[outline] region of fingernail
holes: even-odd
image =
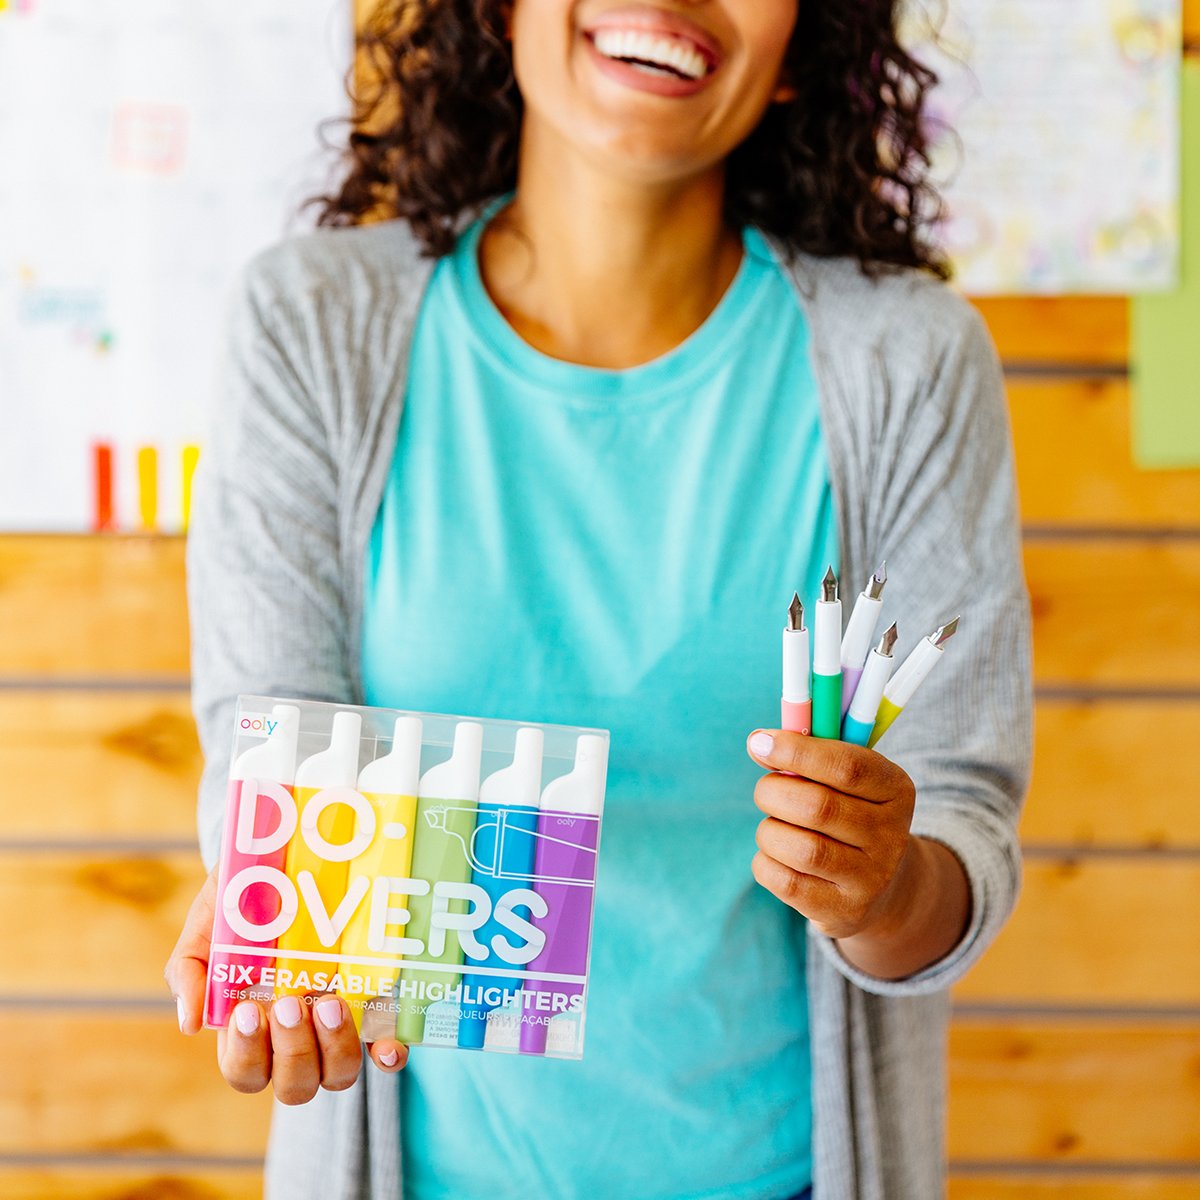
[[[294,1028],[300,1023],[302,1015],[299,1000],[293,996],[286,996],[276,1001],[273,1010],[278,1021],[284,1028]]]
[[[182,997],[176,997],[177,1007],[177,1014],[180,1031],[183,1032],[187,1015],[184,1003]]]
[[[259,1026],[259,1012],[256,1004],[250,1003],[243,1003],[234,1008],[234,1018],[237,1029],[245,1036],[249,1036],[255,1033]]]
[[[380,1063],[388,1067],[394,1066],[398,1061],[399,1055],[398,1050],[394,1049],[385,1053],[380,1053],[379,1058]]]
[[[322,1025],[329,1030],[335,1030],[341,1027],[343,1020],[343,1011],[340,1003],[337,999],[329,998],[319,1002],[315,1007],[316,1014]]]
[[[774,740],[768,733],[760,731],[752,735],[749,742],[750,750],[759,757],[768,757],[772,751]]]

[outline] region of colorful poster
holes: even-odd
[[[971,294],[1073,293],[1126,293],[1170,288],[1176,280],[1178,249],[1178,124],[1181,0],[955,0],[949,6],[914,0],[906,37],[942,78],[933,100],[933,122],[940,131],[933,160],[949,209],[941,236],[956,265],[958,285]],[[947,12],[937,49],[931,49],[923,23],[927,8]]]
[[[214,7],[170,0],[10,0],[0,6],[0,333],[0,529],[22,531],[177,530],[183,527],[187,485],[216,381],[223,316],[235,271],[258,249],[312,224],[314,209],[299,213],[301,200],[330,186],[331,155],[320,148],[318,124],[349,112],[343,81],[352,56],[352,19],[348,0],[248,0]]]

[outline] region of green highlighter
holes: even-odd
[[[842,622],[841,602],[838,596],[838,581],[830,565],[822,582],[822,598],[816,603],[813,624],[812,737],[837,740],[841,737],[842,710],[842,681],[841,658]]]
[[[451,758],[427,771],[419,781],[411,877],[431,882],[448,881],[466,884],[471,881],[471,866],[464,853],[464,845],[469,845],[475,828],[480,779],[483,727],[476,722],[461,722],[456,726]],[[421,941],[427,948],[422,954],[406,957],[398,981],[396,1039],[410,1045],[424,1041],[428,990],[434,983],[442,989],[435,996],[459,983],[460,973],[448,970],[423,970],[416,964],[425,963],[453,966],[462,963],[462,949],[457,936],[445,936],[443,949],[436,955],[428,951],[434,900],[432,892],[408,898],[410,917],[404,935]],[[449,901],[449,912],[466,913],[468,901],[462,900]]]

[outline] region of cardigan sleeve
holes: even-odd
[[[338,571],[337,467],[330,448],[332,409],[305,357],[304,319],[274,275],[279,253],[274,249],[262,252],[241,269],[226,312],[223,357],[207,441],[196,473],[187,548],[187,584],[191,637],[192,702],[205,761],[198,799],[198,828],[202,857],[210,869],[219,854],[236,701],[239,693],[348,702],[352,694],[345,602]]]
[[[876,748],[908,771],[918,790],[913,833],[945,844],[961,862],[969,883],[972,913],[961,941],[942,960],[901,981],[882,981],[849,965],[831,941],[810,929],[821,950],[855,985],[879,995],[909,995],[937,991],[958,980],[992,942],[1016,903],[1021,867],[1016,825],[1029,777],[1032,735],[1031,611],[1023,573],[1011,436],[1000,367],[986,329],[974,309],[941,284],[910,277],[905,289],[885,289],[890,315],[874,348],[871,389],[882,394],[868,407],[862,394],[844,400],[859,411],[858,440],[870,453],[847,456],[863,464],[868,478],[846,488],[846,499],[865,507],[847,523],[862,539],[857,551],[871,564],[887,559],[889,579],[882,621],[898,621],[900,655],[957,615],[961,625],[935,669]]]

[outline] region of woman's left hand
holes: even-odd
[[[840,940],[868,932],[885,934],[890,925],[903,923],[908,891],[906,877],[912,873],[917,853],[916,840],[910,832],[915,803],[915,785],[904,770],[877,752],[856,745],[776,730],[759,730],[746,743],[751,757],[769,771],[755,786],[755,802],[767,816],[758,826],[756,841],[759,849],[750,866],[756,880],[828,936]]]

